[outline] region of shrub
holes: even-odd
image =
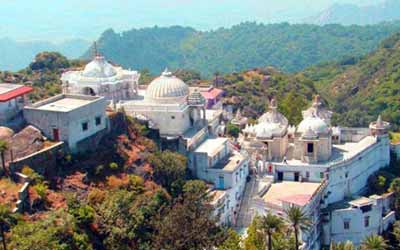
[[[106,192],[96,188],[91,190],[88,195],[88,200],[91,205],[95,205],[103,202],[106,196]]]
[[[117,170],[119,167],[117,163],[113,162],[109,164],[109,168],[112,170]]]
[[[37,184],[33,187],[36,192],[40,198],[41,199],[44,201],[46,201],[47,196],[48,186],[43,183],[39,183]]]
[[[31,179],[33,185],[34,184],[38,184],[43,182],[44,178],[44,177],[36,172],[28,166],[24,166],[21,171],[21,173],[27,176]]]

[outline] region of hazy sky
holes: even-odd
[[[0,37],[8,37],[19,40],[45,39],[58,41],[69,38],[83,38],[91,40],[96,39],[106,28],[113,28],[117,31],[127,30],[133,28],[150,27],[155,25],[164,26],[177,25],[190,26],[198,29],[207,30],[239,23],[243,21],[279,22],[286,21],[297,21],[315,14],[334,3],[349,3],[362,4],[375,3],[382,0],[0,0]]]

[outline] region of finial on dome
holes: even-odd
[[[382,119],[381,115],[379,115],[376,123],[378,127],[382,127],[383,125]]]
[[[100,54],[98,50],[97,43],[98,42],[94,41],[93,46],[93,50],[94,58],[96,58],[100,56]]]
[[[172,76],[172,74],[168,69],[167,67],[166,67],[162,74],[162,76],[167,76],[168,77]]]
[[[277,108],[277,102],[275,97],[273,97],[270,102],[269,108],[272,110],[276,110]]]

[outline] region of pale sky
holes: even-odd
[[[82,38],[90,40],[96,39],[105,29],[112,28],[118,31],[128,30],[134,28],[151,27],[155,25],[162,26],[181,25],[203,30],[208,30],[220,27],[227,27],[245,21],[255,21],[267,23],[288,21],[293,22],[313,15],[335,3],[349,3],[362,4],[375,3],[382,0],[0,0],[0,37],[8,37],[19,40],[49,40],[58,41],[71,38]]]

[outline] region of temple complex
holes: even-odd
[[[92,61],[87,64],[83,70],[64,72],[61,77],[63,94],[78,94],[104,96],[109,102],[116,103],[122,100],[128,100],[134,98],[137,94],[140,75],[137,71],[126,70],[121,67],[110,64],[105,58],[105,57],[96,52]]]

